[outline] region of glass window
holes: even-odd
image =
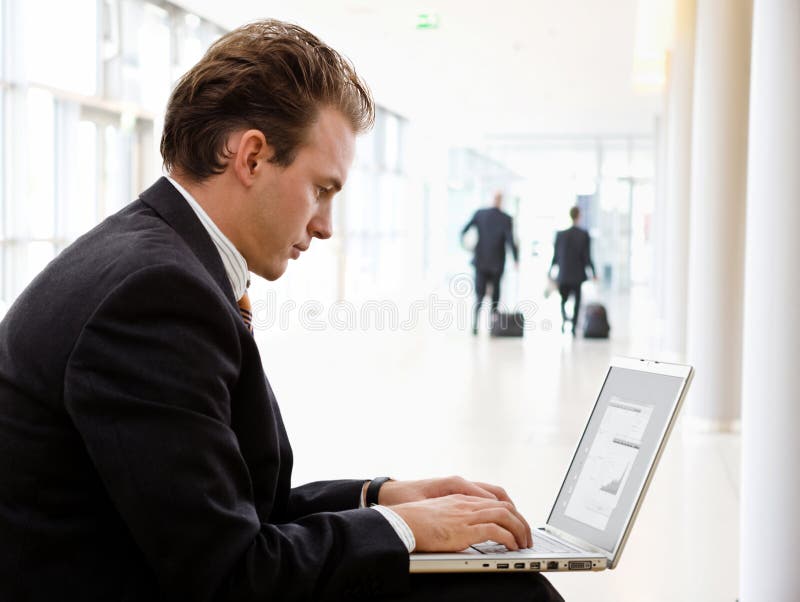
[[[175,48],[175,61],[172,80],[176,81],[200,59],[208,48],[219,36],[219,29],[193,14],[185,14],[174,19],[173,36]]]
[[[5,58],[7,40],[5,28],[6,27],[5,22],[6,17],[5,13],[7,9],[5,0],[0,0],[0,80],[5,80],[6,75],[5,72],[6,63]],[[0,261],[0,269],[2,268],[2,264]],[[0,94],[2,93],[2,89],[0,89]]]
[[[155,112],[162,111],[170,90],[170,42],[169,15],[166,10],[153,4],[136,0],[111,0],[107,3],[109,16],[106,20],[104,63],[105,85],[105,94],[108,98],[125,100]]]
[[[68,239],[74,239],[97,223],[98,189],[97,164],[98,163],[97,126],[94,122],[87,120],[81,120],[78,129],[78,153],[81,158],[80,167],[77,171],[77,195],[67,203],[69,210],[65,212],[66,228],[65,234]]]
[[[55,254],[107,216],[126,204],[160,175],[158,145],[163,111],[178,64],[184,70],[196,62],[222,29],[163,0],[73,0],[67,3],[50,0],[0,0],[0,142],[0,313]]]
[[[137,31],[137,43],[139,51],[139,76],[142,86],[142,93],[141,102],[143,106],[154,111],[162,111],[166,103],[170,90],[171,79],[170,60],[170,44],[169,15],[165,10],[150,3],[145,3],[143,7],[141,24]]]
[[[653,179],[655,176],[655,167],[654,152],[652,144],[637,143],[633,147],[631,154],[631,175],[636,178],[641,179]]]
[[[56,163],[55,140],[55,112],[54,99],[50,93],[42,90],[30,89],[27,96],[27,120],[26,137],[29,142],[26,146],[27,157],[25,173],[26,177],[26,188],[25,201],[15,203],[13,207],[16,218],[14,222],[15,237],[43,239],[53,239],[55,232],[55,171],[53,167]]]
[[[6,108],[6,95],[5,90],[0,83],[0,320],[5,312],[4,305],[4,301],[7,297],[6,285],[5,280],[2,276],[5,272],[6,268],[6,245],[5,241],[8,234],[6,231],[8,220],[6,209],[7,197],[7,192],[5,174],[5,130]],[[0,37],[0,63],[4,62],[2,59],[2,45],[3,41]],[[2,7],[0,4],[0,31],[2,31]]]
[[[97,75],[98,3],[94,0],[72,0],[68,2],[54,2],[50,0],[28,0],[16,4],[22,11],[22,35],[24,70],[28,81],[42,84],[86,95],[94,95],[97,91]]]
[[[387,170],[391,171],[395,171],[399,170],[399,160],[400,156],[399,149],[400,145],[399,120],[395,115],[387,113],[384,122],[384,165]]]
[[[104,206],[99,218],[102,219],[114,213],[131,201],[131,175],[132,135],[119,124],[107,124],[103,129],[104,163],[103,167],[104,191]]]
[[[376,137],[375,128],[358,138],[356,149],[355,165],[367,169],[372,168],[376,163]]]
[[[13,297],[19,295],[30,282],[53,258],[55,254],[55,247],[52,241],[32,241],[26,242],[18,241],[10,247],[10,255],[12,270],[12,277],[11,290]]]

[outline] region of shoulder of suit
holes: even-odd
[[[135,201],[119,212],[111,216],[66,249],[56,260],[62,262],[64,266],[82,266],[106,286],[113,286],[115,282],[121,282],[130,274],[149,267],[158,265],[182,272],[207,273],[202,265],[181,236],[164,221],[156,212],[140,201]]]

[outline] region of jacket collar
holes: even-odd
[[[226,296],[236,304],[236,300],[219,254],[208,233],[190,206],[180,193],[165,177],[161,177],[149,188],[140,194],[140,200],[150,207],[180,235],[210,274]]]

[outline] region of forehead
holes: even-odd
[[[326,107],[320,110],[317,120],[309,127],[306,142],[299,150],[295,162],[318,171],[322,176],[335,178],[343,182],[352,163],[355,149],[355,133],[347,118],[338,110]]]

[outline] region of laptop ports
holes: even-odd
[[[590,570],[592,567],[592,562],[588,560],[583,561],[569,561],[568,566],[569,570]]]
[[[541,562],[537,561],[535,562],[530,562],[530,569],[536,570],[540,570],[541,568]]]
[[[497,563],[496,568],[499,569],[507,569],[509,568],[509,564],[507,563]]]
[[[519,562],[514,564],[514,568],[517,569],[524,569],[525,567],[525,563],[523,562]]]
[[[559,566],[559,565],[558,561],[548,561],[547,564],[547,569],[550,570],[558,570]]]

